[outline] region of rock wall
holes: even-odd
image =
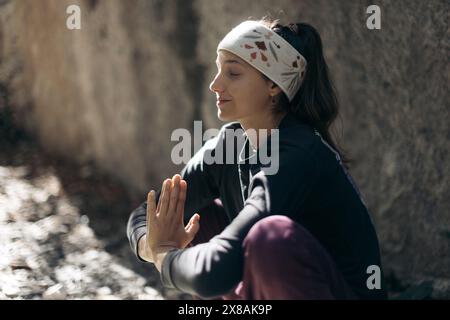
[[[17,109],[18,116],[39,139],[42,145],[51,152],[62,155],[80,163],[92,162],[115,175],[135,190],[147,190],[149,181],[159,181],[163,172],[171,173],[175,170],[170,161],[159,159],[161,154],[171,155],[170,134],[177,127],[188,127],[193,120],[197,86],[194,85],[201,76],[187,62],[194,60],[196,32],[177,23],[177,17],[190,10],[186,5],[177,6],[164,1],[155,2],[143,1],[44,1],[33,3],[18,0],[4,3],[5,10],[11,11],[6,24],[12,34],[7,35],[17,42],[4,44],[16,46],[13,55],[20,54],[21,85],[8,88],[10,99],[17,99],[24,103],[11,102]],[[74,3],[81,6],[82,30],[70,30],[66,29],[66,6]]]
[[[336,127],[343,132],[342,141],[355,162],[352,172],[370,208],[382,245],[383,263],[389,277],[406,285],[433,280],[433,297],[450,297],[450,280],[449,135],[449,60],[448,1],[423,1],[419,0],[376,1],[381,8],[381,30],[366,29],[366,9],[372,1],[281,0],[276,2],[264,0],[240,2],[199,0],[193,1],[109,1],[42,0],[38,2],[2,0],[0,6],[0,102],[13,108],[17,123],[31,132],[48,151],[81,164],[90,163],[115,176],[129,186],[131,193],[143,193],[180,168],[168,161],[174,143],[169,140],[174,128],[191,128],[195,119],[204,119],[204,127],[218,127],[214,95],[207,89],[215,71],[215,51],[218,42],[233,26],[250,17],[257,19],[267,15],[287,21],[309,21],[321,33],[327,60],[338,91],[342,108],[342,120]],[[70,31],[65,26],[65,9],[70,4],[79,4],[82,11],[82,30]]]

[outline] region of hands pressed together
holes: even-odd
[[[188,224],[184,227],[184,207],[186,198],[187,182],[182,180],[180,175],[176,174],[171,178],[164,180],[158,205],[156,205],[156,198],[155,191],[151,190],[148,194],[147,205],[147,232],[145,236],[141,238],[138,245],[139,255],[149,262],[153,262],[159,271],[161,271],[162,262],[167,252],[173,248],[183,249],[193,240],[200,227],[199,222],[200,217],[198,213],[194,214],[191,218]]]

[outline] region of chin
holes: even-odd
[[[234,117],[232,117],[223,112],[219,110],[218,111],[217,116],[219,120],[220,120],[224,122],[228,122],[235,121]]]

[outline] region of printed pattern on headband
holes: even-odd
[[[249,50],[249,61],[252,62],[260,58],[262,63],[266,63],[267,67],[271,66],[268,60],[267,55],[271,53],[275,61],[280,63],[276,51],[280,50],[281,46],[276,41],[272,39],[274,32],[269,30],[264,30],[264,32],[259,32],[257,29],[252,29],[253,34],[244,36],[244,38],[249,39],[250,43],[246,43],[239,45],[243,48]],[[295,60],[292,61],[291,65],[287,65],[285,61],[280,61],[289,68],[299,69],[295,71],[281,73],[283,83],[290,81],[286,88],[290,91],[300,83],[301,83],[304,77],[306,64],[304,59],[301,59],[300,55],[297,55]],[[270,53],[267,50],[266,40],[269,45]]]

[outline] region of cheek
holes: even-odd
[[[235,81],[232,87],[233,93],[229,92],[232,94],[234,93],[234,97],[238,100],[243,103],[243,102],[251,104],[258,104],[265,99],[264,98],[265,87],[262,86],[260,82],[256,81],[253,79],[246,78],[239,81]]]
[[[266,87],[262,85],[259,81],[252,80],[247,82],[246,84],[242,86],[242,92],[245,93],[245,97],[243,98],[250,109],[257,110],[263,107],[266,99]]]

